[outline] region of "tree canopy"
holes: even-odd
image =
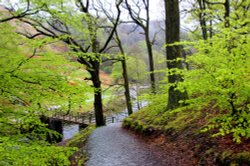
[[[150,27],[149,0],[117,0],[112,3],[102,1],[78,0],[23,0],[18,4],[8,1],[1,1],[6,7],[1,6],[0,25],[0,94],[0,165],[27,165],[31,163],[35,165],[69,165],[68,157],[77,149],[71,148],[61,148],[45,142],[48,134],[59,135],[48,129],[46,124],[41,122],[41,115],[46,116],[55,109],[66,114],[72,111],[81,112],[80,108],[90,100],[93,105],[95,114],[96,126],[105,126],[104,115],[106,111],[103,107],[103,86],[100,74],[105,69],[115,81],[105,87],[123,84],[128,108],[128,114],[132,114],[132,101],[129,93],[135,84],[138,89],[144,92],[144,96],[133,95],[136,99],[142,98],[147,104],[147,111],[133,115],[126,122],[140,129],[149,131],[154,125],[164,131],[172,115],[187,110],[191,114],[198,115],[193,111],[202,112],[204,116],[211,115],[200,131],[209,133],[213,136],[232,136],[233,141],[239,143],[244,139],[250,139],[250,11],[250,0],[244,0],[188,0],[190,7],[183,11],[195,28],[184,33],[181,29],[181,9],[177,0],[165,0],[165,18],[159,24],[159,37]],[[131,20],[121,20],[121,14],[127,10]],[[209,113],[206,108],[217,110],[216,114]],[[146,89],[148,84],[151,85],[151,93]],[[158,64],[157,57],[164,63]],[[144,127],[143,123],[147,124],[148,128]],[[128,122],[131,118],[135,122]],[[141,16],[144,11],[146,16]],[[165,27],[161,27],[164,21]],[[14,157],[19,156],[20,160]],[[183,35],[184,39],[179,38]]]

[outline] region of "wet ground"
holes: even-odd
[[[85,164],[88,166],[168,166],[173,165],[173,163],[164,151],[157,147],[151,146],[134,134],[122,128],[120,123],[116,123],[108,126],[98,128],[92,133],[87,144],[87,150],[89,154],[89,161]]]

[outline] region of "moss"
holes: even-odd
[[[150,133],[154,130],[165,132],[170,130],[173,131],[173,130],[178,132],[184,129],[188,126],[191,126],[193,121],[200,117],[201,115],[201,111],[196,111],[187,110],[187,107],[180,108],[175,110],[166,112],[160,111],[157,114],[156,111],[149,110],[149,106],[139,111],[124,119],[123,124],[124,127],[130,128],[136,130],[137,132],[144,133]]]
[[[196,155],[200,157],[198,162],[202,164],[208,162],[216,162],[220,165],[227,166],[231,166],[250,165],[250,152],[246,151],[247,152],[236,153],[233,151],[225,151],[221,154],[222,149],[217,149],[213,146],[215,139],[210,143],[207,137],[206,141],[203,141],[207,135],[203,135],[200,131],[209,120],[218,114],[210,111],[206,115],[206,111],[209,111],[209,107],[207,110],[196,110],[186,107],[181,108],[171,111],[159,111],[158,113],[154,110],[150,110],[150,107],[147,107],[133,114],[124,120],[123,125],[143,134],[149,134],[153,133],[157,134],[162,133],[167,134],[170,136],[168,141],[175,140],[176,136],[182,135],[180,138],[187,137],[197,139],[197,141],[195,140],[196,146],[192,147],[195,153],[202,153]],[[226,149],[230,149],[230,147],[224,147],[224,150]],[[218,159],[215,161],[214,158]]]
[[[140,121],[136,121],[134,124],[133,128],[137,131],[140,132],[142,132],[143,126]]]
[[[135,120],[130,117],[126,118],[125,118],[122,125],[123,125],[123,127],[127,128],[131,128],[140,133],[149,133],[147,132],[152,131],[152,126],[146,125],[149,123],[146,123],[140,120]]]
[[[132,123],[132,118],[128,118],[130,117],[126,118],[123,120],[122,126],[126,128],[130,128]]]
[[[200,111],[193,111],[188,110],[180,112],[179,112],[169,117],[167,124],[164,126],[164,130],[175,129],[173,130],[180,131],[184,129],[188,126],[190,126],[192,122],[200,117],[201,113]]]

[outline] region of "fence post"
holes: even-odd
[[[84,125],[84,118],[85,118],[82,114],[81,119],[82,117],[82,122]]]
[[[91,125],[92,118],[92,114],[89,114],[89,122]]]
[[[114,123],[115,117],[112,117],[112,123]]]
[[[76,114],[75,118],[75,122],[77,122],[78,116]]]

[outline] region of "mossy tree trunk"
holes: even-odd
[[[94,69],[90,71],[91,75],[91,79],[94,87],[94,106],[96,122],[96,126],[101,126],[105,125],[105,123],[103,113],[102,95],[101,83],[99,75],[99,66],[100,66],[99,62],[95,62],[94,65],[95,65]]]
[[[179,1],[177,0],[164,0],[165,4],[165,24],[166,28],[165,33],[166,37],[165,40],[166,44],[172,44],[180,41],[180,20],[179,5]],[[187,93],[175,89],[178,82],[182,82],[183,80],[182,76],[179,74],[173,73],[175,74],[169,72],[168,79],[169,84],[171,84],[171,85],[168,92],[169,92],[168,102],[167,106],[167,110],[175,109],[176,108],[180,106],[179,100],[185,100],[187,97]],[[181,52],[181,46],[177,45],[173,45],[175,46],[168,46],[166,47],[166,51],[167,67],[169,71],[175,69],[181,69],[183,68],[182,61],[176,59],[182,57]]]
[[[200,9],[199,14],[199,19],[200,25],[202,32],[202,36],[204,40],[207,40],[207,35],[208,37],[207,31],[206,16],[206,10],[205,12],[206,8],[206,4],[205,0],[198,0],[199,8]]]

